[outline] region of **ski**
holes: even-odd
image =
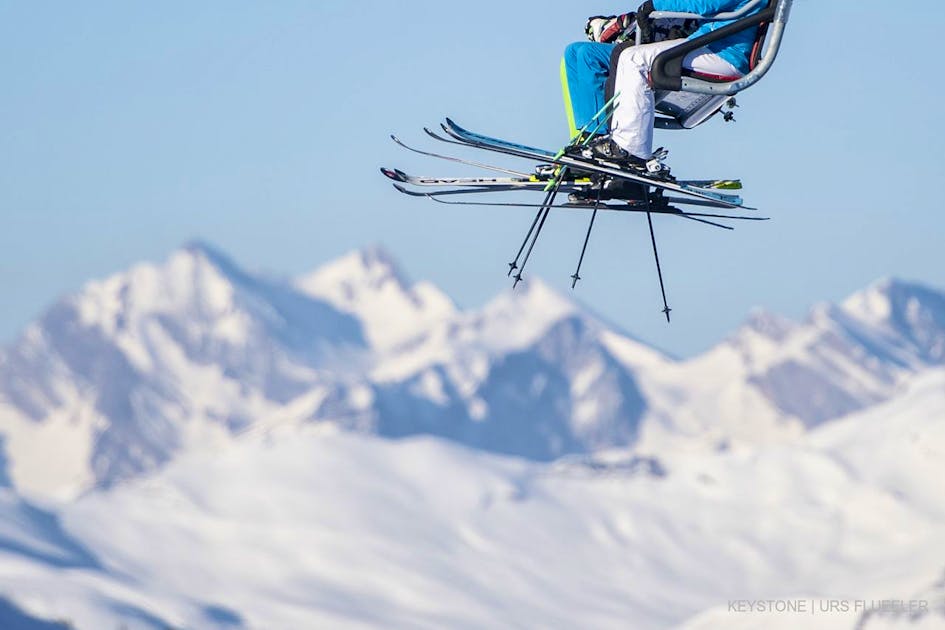
[[[656,214],[666,214],[680,216],[714,218],[732,220],[755,221],[769,221],[770,217],[745,216],[683,211],[670,205],[663,205],[656,207],[648,206],[644,201],[635,201],[617,204],[576,203],[558,204],[549,207],[557,209],[590,210],[597,208],[602,210],[632,212],[650,212]],[[506,202],[489,202],[449,201],[438,199],[434,194],[426,193],[414,193],[414,196],[424,196],[443,204],[450,205],[475,206],[508,207],[535,208],[548,207],[541,204],[537,204]]]
[[[410,175],[398,169],[381,168],[381,172],[390,179],[397,182],[420,186],[474,186],[479,187],[502,186],[518,187],[525,190],[543,190],[550,179],[536,176],[504,177],[446,177],[418,176]],[[737,180],[684,180],[677,182],[696,188],[719,189],[735,189],[724,187],[729,186],[741,185]],[[594,184],[588,177],[579,179],[566,181],[565,184],[580,186]]]
[[[443,126],[444,131],[458,140],[481,149],[538,161],[546,161],[573,168],[580,171],[590,171],[685,195],[720,202],[733,209],[754,209],[744,206],[741,197],[688,186],[677,182],[661,180],[635,173],[604,163],[566,155],[557,155],[545,150],[509,142],[467,131],[448,118]]]
[[[536,176],[524,177],[437,177],[415,176],[409,175],[398,169],[381,168],[381,172],[390,179],[396,182],[405,183],[417,186],[432,187],[462,186],[481,187],[499,187],[518,188],[528,190],[543,190],[548,183],[548,179],[540,179]],[[576,187],[581,186],[589,186],[593,183],[588,179],[566,181],[564,184]]]
[[[736,179],[730,180],[721,179],[717,180],[677,180],[678,183],[694,188],[710,190],[743,190],[743,185],[741,180]]]
[[[432,197],[458,195],[471,195],[487,193],[513,192],[522,190],[522,188],[517,186],[507,187],[496,186],[479,188],[473,187],[467,187],[455,189],[440,189],[433,191],[414,191],[409,189],[398,183],[393,183],[394,188],[406,195],[416,197]],[[565,193],[579,192],[584,192],[587,188],[579,188],[563,185],[559,189]],[[715,206],[718,207],[728,207],[726,206]]]
[[[393,183],[394,188],[403,194],[415,197],[429,197],[463,195],[475,195],[487,193],[519,192],[523,190],[534,191],[544,191],[545,185],[530,185],[526,187],[522,185],[506,186],[499,185],[483,187],[469,186],[452,189],[445,189],[439,188],[433,191],[425,190],[415,191],[407,188],[399,183]],[[730,209],[730,205],[714,201],[680,197],[665,197],[668,204],[683,205],[721,209]],[[592,194],[593,190],[586,185],[580,184],[574,185],[566,183],[561,186],[562,192],[583,194],[584,195]],[[634,200],[622,199],[613,200],[630,202]],[[587,202],[592,201],[591,197],[587,197]]]
[[[434,187],[445,188],[456,185],[457,189],[441,190],[431,193],[411,191],[395,184],[399,191],[412,196],[469,194],[522,191],[545,191],[548,182],[534,178],[431,178],[411,176],[396,169],[381,168],[381,172],[395,183],[408,184],[424,188]],[[694,198],[671,197],[666,200],[670,203],[717,208],[730,208],[729,204],[717,201]],[[593,191],[594,182],[582,179],[563,182],[562,189],[567,192],[575,192],[585,194]]]
[[[678,184],[685,185],[690,187],[711,190],[743,190],[743,185],[740,179],[687,179],[685,180],[677,180]],[[502,168],[468,161],[448,156],[422,151],[409,147],[397,139],[398,144],[414,152],[434,157],[467,164],[477,165],[483,168],[500,172],[511,172]],[[466,147],[472,146],[467,142],[448,139],[437,134],[425,127],[424,131],[431,137],[441,142]],[[554,157],[550,152],[544,151],[547,155],[546,163]],[[547,182],[547,178],[539,178],[539,179]],[[527,174],[521,173],[524,178]]]
[[[445,132],[457,140],[465,142],[470,146],[505,154],[572,167],[579,170],[596,172],[686,195],[717,201],[731,208],[753,209],[744,206],[741,197],[689,186],[683,183],[660,180],[640,174],[630,172],[613,165],[561,154],[557,155],[549,151],[494,138],[466,130],[447,117],[446,122],[442,127]]]
[[[390,135],[391,139],[400,146],[412,152],[422,155],[484,169],[503,173],[514,176],[528,178],[529,174],[501,167],[455,157],[422,150],[409,146],[394,135]],[[464,144],[466,143],[452,142],[442,138],[425,129],[430,134],[442,141],[457,144]]]
[[[463,195],[471,195],[489,193],[493,193],[510,192],[519,189],[515,187],[492,187],[482,188],[468,187],[456,189],[441,189],[433,191],[415,191],[408,189],[399,183],[393,183],[394,188],[405,195],[416,197],[433,197]]]

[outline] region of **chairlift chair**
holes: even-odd
[[[734,106],[733,96],[757,83],[770,69],[778,54],[793,0],[753,0],[737,11],[710,15],[670,12],[653,12],[650,19],[696,19],[702,21],[735,21],[731,24],[663,52],[655,59],[649,80],[656,91],[657,115],[655,126],[661,129],[691,129],[703,123],[728,106]],[[689,53],[747,29],[756,29],[757,33],[750,60],[750,72],[743,76],[722,76],[699,73],[682,67],[683,61]],[[766,6],[761,11],[748,15],[760,6]]]

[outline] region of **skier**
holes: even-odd
[[[647,0],[636,12],[617,16],[595,16],[588,19],[586,32],[590,41],[573,44],[566,49],[562,65],[562,81],[572,138],[582,128],[603,130],[603,135],[573,149],[585,156],[616,161],[631,168],[644,169],[647,161],[653,156],[653,133],[655,114],[654,92],[649,83],[649,74],[656,57],[661,53],[686,41],[687,25],[676,22],[655,28],[649,17],[655,10],[710,15],[738,10],[751,0]],[[687,54],[682,67],[699,72],[728,77],[741,77],[749,71],[749,59],[756,34],[755,29],[748,29]],[[610,134],[602,121],[592,119],[605,105],[605,86],[609,77],[614,83],[614,90],[618,95],[610,123]],[[620,35],[635,22],[646,43],[615,48]],[[707,22],[687,38],[694,39],[727,25],[732,21]]]

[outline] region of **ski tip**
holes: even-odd
[[[422,197],[429,196],[425,193],[420,193],[409,190],[400,184],[394,182],[393,187],[403,194],[414,197]]]
[[[440,201],[433,196],[428,193],[414,191],[410,190],[398,183],[393,183],[393,187],[403,194],[413,197],[425,197],[431,199],[435,201]]]
[[[390,137],[392,141],[396,144],[401,147],[409,150],[413,150],[397,136],[391,133]]]
[[[428,136],[438,141],[445,142],[449,142],[451,141],[438,134],[429,128],[424,126],[423,130]]]
[[[407,181],[407,177],[405,173],[396,169],[389,169],[381,166],[380,170],[383,175],[392,180],[397,182],[406,183]]]
[[[714,190],[743,190],[743,183],[739,180],[714,180],[716,181],[709,182],[706,188]]]

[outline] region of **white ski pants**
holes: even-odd
[[[611,126],[613,140],[621,147],[637,157],[648,159],[653,153],[653,134],[655,115],[654,91],[648,84],[649,73],[656,58],[660,53],[683,43],[688,40],[678,39],[630,47],[620,54],[616,70],[615,93],[619,95]],[[687,54],[682,67],[700,72],[725,76],[740,76],[740,72],[728,62],[706,48],[702,48]]]

